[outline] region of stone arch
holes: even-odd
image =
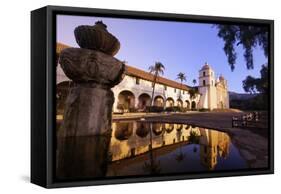
[[[138,122],[137,125],[136,133],[137,135],[138,136],[142,138],[144,138],[148,135],[150,128],[149,123]]]
[[[189,100],[185,100],[187,110],[188,109],[190,109],[190,101]]]
[[[146,93],[143,93],[139,95],[138,100],[138,109],[143,110],[145,110],[146,106],[150,106],[151,100],[151,99],[150,95]]]
[[[177,99],[177,106],[179,107],[183,107],[183,101],[181,99]]]
[[[161,96],[159,95],[154,98],[153,106],[162,107],[164,107],[164,98]]]
[[[197,107],[196,106],[196,102],[194,101],[192,101],[191,106],[192,109],[196,109]]]
[[[118,98],[117,109],[127,112],[132,108],[135,108],[135,96],[132,91],[126,90],[124,90],[119,93]]]
[[[172,132],[174,128],[174,124],[169,123],[165,123],[167,124],[164,124],[165,130],[167,133],[171,133]]]
[[[174,102],[173,98],[169,97],[166,99],[166,107],[173,107],[174,106]]]
[[[181,131],[183,128],[183,124],[176,124],[176,129],[177,131]]]
[[[116,139],[120,140],[120,141],[124,140],[128,140],[128,138],[132,135],[133,131],[133,122],[119,122],[121,123],[116,123],[116,129],[114,134]]]
[[[160,123],[152,123],[152,130],[155,136],[156,135],[157,136],[162,134],[164,131],[164,127],[165,129],[164,124]]]

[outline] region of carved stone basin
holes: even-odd
[[[94,26],[86,25],[81,25],[75,28],[74,33],[76,40],[76,41],[81,48],[96,50],[103,52],[109,55],[113,56],[119,51],[120,47],[120,43],[117,38],[107,31],[107,26],[101,21],[97,21]]]

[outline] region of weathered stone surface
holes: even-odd
[[[114,102],[114,96],[112,90],[105,89],[98,87],[89,87],[78,84],[79,85],[72,88],[66,102],[66,106],[64,114],[64,120],[63,124],[58,133],[60,137],[82,136],[97,135],[103,135],[111,132],[111,124],[112,106]]]
[[[119,49],[120,43],[114,36],[107,32],[106,28],[100,23],[94,27],[84,26],[79,27],[75,30],[75,34],[78,44],[83,48],[68,48],[61,51],[59,62],[66,76],[71,79],[74,83],[67,98],[64,113],[64,119],[61,127],[57,133],[57,158],[56,175],[58,179],[92,178],[105,176],[107,167],[108,151],[112,129],[111,130],[112,114],[112,108],[114,101],[114,96],[111,88],[122,81],[125,67],[122,62],[113,57]]]
[[[62,51],[60,55],[59,62],[64,72],[69,78],[75,82],[92,82],[110,87],[110,88],[118,84],[122,79],[122,75],[124,71],[124,65],[122,62],[111,56],[98,51],[88,50],[90,49],[71,48],[67,48]]]
[[[66,101],[63,124],[58,133],[60,137],[98,135],[102,135],[111,132],[111,118],[112,108],[114,101],[114,96],[110,88],[117,84],[121,81],[124,68],[124,64],[118,60],[110,56],[97,51],[87,50],[89,49],[70,48],[62,51],[60,58],[60,63],[66,75],[76,83],[72,89]]]
[[[120,43],[117,38],[107,31],[107,26],[100,21],[99,21],[94,25],[93,26],[87,25],[82,25],[75,28],[74,32],[76,40],[76,41],[81,48],[96,50],[98,50],[105,53],[110,55],[113,56],[119,51],[120,47]]]
[[[58,163],[56,174],[57,178],[62,179],[74,179],[85,178],[102,177],[106,174],[107,168],[108,151],[110,142],[110,135],[106,135],[102,136],[90,136],[76,137],[58,138],[58,147],[60,147],[57,153],[57,157]]]

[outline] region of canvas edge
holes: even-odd
[[[47,179],[45,188],[52,188],[80,186],[103,185],[112,184],[137,183],[146,182],[179,180],[206,178],[212,178],[236,176],[258,175],[267,174],[274,174],[274,109],[273,111],[274,104],[274,92],[274,79],[274,21],[272,20],[241,18],[228,17],[208,16],[177,14],[166,13],[144,12],[135,11],[115,10],[105,9],[85,8],[54,6],[47,6],[47,30],[47,70],[46,68],[47,76],[47,100],[46,104],[47,116],[47,125],[46,138],[47,142],[46,149],[47,156],[46,161],[47,161],[46,176]],[[52,150],[53,146],[53,139],[52,127],[54,123],[53,108],[53,101],[52,103],[54,88],[54,69],[52,65],[54,61],[54,38],[53,23],[54,15],[58,12],[62,12],[75,14],[79,13],[88,14],[94,13],[111,15],[116,17],[120,16],[125,17],[137,17],[149,19],[162,19],[180,20],[207,21],[211,22],[213,21],[237,23],[252,23],[265,24],[270,26],[270,54],[269,59],[271,67],[270,76],[270,90],[271,94],[270,103],[270,115],[272,119],[270,121],[270,137],[272,141],[270,141],[270,159],[270,165],[268,169],[264,170],[259,169],[247,172],[221,172],[209,174],[200,174],[154,177],[145,177],[118,179],[95,180],[91,181],[60,182],[55,182],[53,178],[53,154]]]

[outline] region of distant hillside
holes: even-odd
[[[251,94],[243,93],[229,92],[229,100],[230,108],[244,110],[265,110],[267,107],[266,103],[267,104],[262,95],[258,94]]]
[[[240,93],[233,92],[230,91],[229,94],[229,98],[230,102],[232,100],[248,100],[253,98],[257,96],[257,94]]]

